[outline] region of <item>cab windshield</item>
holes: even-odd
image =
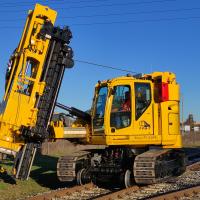
[[[94,110],[95,109],[93,120],[93,125],[94,133],[103,133],[104,131],[104,118],[105,110],[106,100],[108,92],[108,88],[105,86],[106,87],[101,87],[98,91],[98,93],[96,97],[95,104]]]

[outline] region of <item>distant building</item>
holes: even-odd
[[[181,128],[182,126],[181,130],[185,132],[196,131],[194,132],[199,132],[200,130],[200,122],[195,122],[193,116],[193,114],[189,114],[188,118],[186,120],[183,124],[183,126],[181,123]]]
[[[191,128],[190,130],[190,125],[184,125],[183,127],[183,131],[188,132],[190,132]]]

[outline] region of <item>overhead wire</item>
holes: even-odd
[[[152,14],[159,13],[163,14],[161,13],[178,12],[189,11],[200,10],[200,7],[195,7],[197,8],[193,7],[195,8],[186,8],[174,9],[160,10],[144,11],[129,12],[123,13],[111,13],[105,14],[89,15],[72,16],[62,16],[58,18],[61,19],[68,19],[85,18],[102,17],[113,16],[119,16],[128,15],[145,14]],[[0,22],[15,22],[20,20],[24,20],[24,18],[20,18],[16,19],[17,18],[13,19],[0,20]]]
[[[73,24],[69,24],[67,25],[71,27],[76,26],[87,26],[104,25],[120,24],[124,25],[130,23],[143,23],[154,22],[171,21],[182,21],[196,19],[200,19],[200,16],[193,16],[189,17],[181,17],[165,18],[152,19],[136,20],[129,20],[119,21],[103,22],[81,23]],[[1,26],[0,32],[1,31],[5,31],[2,29],[8,29],[13,28],[17,29],[18,28],[22,28],[22,26]],[[65,26],[66,24],[65,25],[61,24],[59,25],[61,26]]]
[[[47,0],[42,0],[44,1],[27,2],[28,1],[24,2],[19,2],[16,4],[7,2],[5,3],[1,3],[0,1],[0,5],[6,7],[18,7],[30,5],[35,5],[37,3],[45,3],[58,4],[62,3],[63,5],[63,1],[62,0],[58,1],[58,0],[57,1]],[[65,3],[69,4],[72,4],[85,3],[102,2],[103,1],[111,1],[109,0],[88,0],[84,1],[70,1],[72,2],[68,1]]]
[[[116,6],[120,6],[135,5],[148,4],[157,3],[170,2],[174,2],[178,0],[153,0],[151,1],[143,1],[133,2],[123,3],[109,4],[93,5],[79,6],[69,7],[69,9],[85,8],[90,8],[107,7]],[[66,9],[62,7],[62,8],[59,9]]]
[[[72,24],[69,26],[87,26],[100,25],[104,25],[119,24],[136,23],[140,23],[153,22],[170,21],[179,21],[183,20],[198,19],[200,18],[200,16],[193,16],[189,17],[180,17],[166,18],[152,19],[136,20],[131,20],[117,21],[107,22],[103,22],[87,23],[82,23]]]
[[[134,19],[117,21],[96,22],[86,23],[72,23],[68,25],[72,26],[87,26],[98,25],[117,24],[137,23],[153,22],[168,21],[176,21],[194,19],[199,19],[200,17],[198,16],[191,16],[187,17],[176,17],[168,18],[148,19],[144,19],[138,20]],[[173,9],[161,10],[145,11],[141,11],[122,13],[112,13],[106,14],[78,16],[74,16],[74,18],[83,17],[97,17],[114,16],[118,16],[136,14],[149,14],[158,13],[177,12],[186,11],[199,10],[200,8],[198,7],[196,8],[187,8]],[[131,4],[146,3],[164,2],[169,1],[177,1],[175,0],[156,0],[152,1],[148,1],[136,2],[131,2]],[[0,20],[0,22],[14,22],[21,19],[9,19],[7,20]],[[8,28],[19,28],[22,26],[2,26],[0,27],[5,29]],[[64,17],[66,16],[59,18],[62,19],[69,18],[73,18],[73,16],[71,17]],[[121,3],[119,4],[112,4],[115,5],[121,5]],[[122,5],[127,5],[127,3],[126,3]],[[129,1],[128,5],[130,3]],[[107,6],[109,5],[107,4],[106,4]]]
[[[74,9],[91,8],[108,7],[115,6],[121,6],[134,5],[151,4],[156,3],[173,2],[178,1],[176,0],[153,0],[151,1],[144,1],[132,2],[124,3],[108,4],[92,5],[77,6],[67,7],[54,7],[54,9]],[[15,12],[25,12],[26,10],[22,9],[24,10],[16,10],[15,8]],[[9,9],[9,11],[4,9],[5,10],[1,10],[0,12],[6,12],[13,11]]]
[[[136,74],[138,72],[136,72],[122,68],[116,67],[111,66],[107,65],[100,64],[88,61],[81,60],[77,59],[74,59],[75,62],[84,63],[82,64],[87,64],[100,67],[109,69],[113,70],[122,71],[124,72]]]
[[[100,17],[115,16],[131,15],[140,14],[149,14],[160,13],[177,12],[187,11],[200,10],[200,7],[195,7],[197,8],[193,7],[195,8],[187,8],[173,9],[161,10],[145,11],[128,12],[124,13],[114,13],[102,14],[92,15],[88,15],[72,16],[68,16],[60,17],[60,19],[67,19],[84,18]]]

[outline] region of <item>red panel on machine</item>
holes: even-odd
[[[169,96],[168,83],[162,83],[161,86],[161,99],[160,97],[161,102],[168,101],[169,100]]]

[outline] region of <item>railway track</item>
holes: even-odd
[[[150,199],[154,200],[167,199],[182,199],[180,200],[188,199],[186,200],[193,199],[200,199],[200,161],[198,161],[200,157],[200,153],[191,154],[191,158],[188,163],[187,169],[185,173],[178,177],[171,178],[164,183],[160,183],[146,186],[137,186],[135,185],[129,188],[125,189],[112,191],[107,189],[99,188],[91,183],[81,186],[75,186],[71,188],[66,188],[60,189],[47,193],[29,198],[27,200],[80,200],[78,199],[87,200],[95,199],[98,200],[118,200],[127,199],[139,200]]]
[[[173,199],[172,196],[174,196],[174,199],[178,199],[178,197],[182,197],[181,194],[184,196],[185,192],[181,190],[186,190],[188,195],[189,195],[189,190],[191,190],[190,194],[192,193],[193,195],[193,189],[195,188],[194,192],[198,193],[196,189],[200,189],[200,171],[192,171],[188,170],[188,171],[179,177],[171,179],[164,183],[155,184],[146,186],[138,187],[138,189],[136,189],[133,185],[133,190],[130,188],[118,191],[119,192],[103,196],[99,198],[96,198],[96,200],[122,200],[120,199],[129,200],[135,200],[156,199],[154,200],[163,199]],[[177,192],[181,193],[177,196],[176,194]],[[170,194],[169,198],[165,197]],[[166,195],[166,196],[160,196],[164,194]]]
[[[161,195],[157,197],[151,198],[151,200],[171,200],[176,199],[176,200],[180,199],[184,200],[185,199],[189,200],[190,199],[200,199],[200,186],[197,186],[195,187],[184,189],[180,191],[172,192],[167,194]]]
[[[41,194],[43,195],[39,195],[32,197],[28,198],[28,200],[55,200],[64,199],[71,200],[80,199],[84,200],[88,199],[92,199],[98,196],[99,195],[104,195],[109,193],[111,191],[105,189],[96,187],[94,184],[90,183],[80,186],[76,186],[69,188],[65,188],[59,189],[45,193]]]

